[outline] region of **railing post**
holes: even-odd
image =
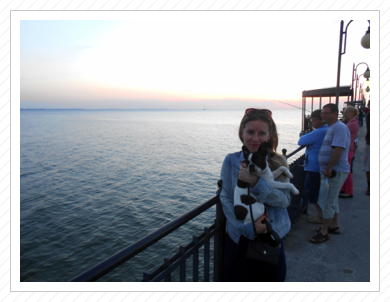
[[[199,249],[195,249],[195,250],[193,254],[193,282],[198,282],[199,280]],[[195,236],[193,236],[193,241],[195,245],[198,244],[199,241],[197,237]]]
[[[164,264],[167,268],[168,267],[170,266],[172,262],[171,263],[171,259],[165,258],[164,259]],[[170,274],[165,277],[165,282],[171,282],[171,274]]]
[[[204,282],[209,282],[210,270],[210,242],[209,240],[205,242],[204,249]],[[204,232],[207,237],[210,233],[210,229],[208,228],[204,228]]]
[[[225,234],[225,225],[226,219],[220,201],[216,203],[216,224],[219,229],[215,236],[214,249],[214,281],[219,282],[223,281],[223,262],[224,256]]]
[[[186,282],[186,259],[182,259],[180,266],[180,282]],[[181,246],[180,247],[180,253],[183,257],[185,253],[185,248]]]

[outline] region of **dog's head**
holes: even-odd
[[[267,161],[268,149],[268,144],[267,142],[263,142],[259,147],[259,148],[256,152],[252,153],[250,153],[250,152],[246,146],[242,148],[246,164],[247,164],[248,172],[251,174],[256,174],[260,173],[268,167]]]

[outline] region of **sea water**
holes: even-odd
[[[242,110],[21,110],[20,131],[20,268],[21,281],[67,281],[215,196],[222,163],[226,155],[240,150],[242,145],[238,137],[238,127],[243,114]],[[215,216],[215,209],[211,209],[104,277],[101,281],[141,281],[143,271],[150,271],[163,263],[163,257],[170,257],[177,252],[180,245],[186,246],[193,237],[202,234],[204,227],[212,226]],[[301,127],[301,110],[277,110],[272,113],[279,132],[279,153],[284,147],[290,152],[296,149]],[[289,159],[290,164],[300,154]]]

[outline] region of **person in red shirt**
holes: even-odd
[[[355,150],[355,146],[354,142],[357,137],[359,129],[359,121],[355,118],[357,118],[359,114],[359,110],[355,107],[349,105],[344,111],[343,116],[344,114],[344,119],[349,130],[350,130],[351,136],[350,149],[349,147],[348,160],[349,164],[351,165],[354,156]],[[339,197],[342,198],[349,198],[353,197],[353,180],[352,173],[351,170],[340,192]]]

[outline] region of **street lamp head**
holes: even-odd
[[[363,74],[366,79],[369,79],[370,77],[370,71],[368,67],[367,70],[363,73],[365,74]]]
[[[369,49],[370,49],[370,33],[368,30],[364,36],[363,36],[361,40],[361,44],[364,48]]]
[[[366,87],[365,91],[366,89],[366,92],[370,92],[370,81],[368,78],[365,83]]]
[[[361,42],[361,44],[364,48],[369,49],[370,49],[370,27],[369,25],[367,32],[366,30],[366,34],[362,37]]]

